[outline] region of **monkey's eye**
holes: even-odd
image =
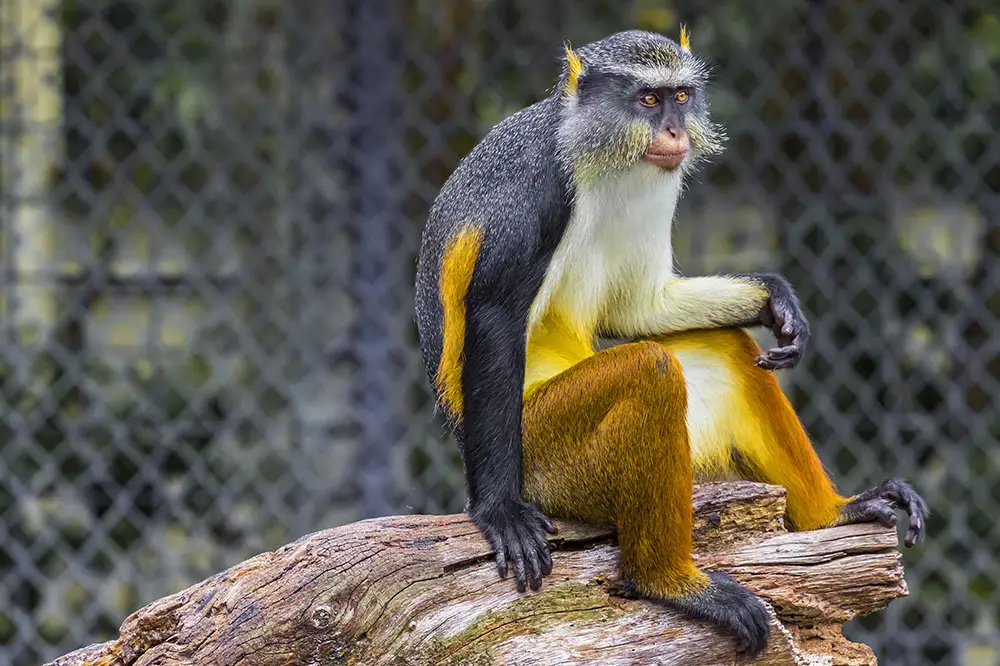
[[[639,96],[639,101],[643,106],[648,107],[653,107],[657,106],[660,102],[660,98],[654,93],[645,93]]]
[[[680,89],[675,92],[674,97],[675,101],[680,104],[683,104],[687,102],[689,98],[689,92],[685,89]]]

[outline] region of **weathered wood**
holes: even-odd
[[[611,531],[563,521],[555,543],[554,568],[540,591],[518,595],[511,580],[498,580],[487,544],[464,515],[400,516],[364,521],[308,535],[273,552],[264,553],[178,593],[149,604],[124,620],[118,640],[85,648],[56,660],[51,666],[187,664],[242,665],[452,665],[647,664],[707,666],[736,663],[732,641],[704,624],[691,622],[649,601],[628,601],[614,595],[617,551]],[[727,571],[764,597],[772,608],[772,635],[768,650],[755,664],[856,666],[876,664],[871,649],[843,638],[842,624],[856,615],[874,612],[907,593],[894,530],[874,525],[847,526],[793,534],[783,528],[784,489],[760,484],[735,482],[699,485],[695,492],[695,540],[702,567]]]

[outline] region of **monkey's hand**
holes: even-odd
[[[509,565],[513,568],[518,592],[526,592],[526,583],[530,582],[531,590],[540,589],[542,576],[551,573],[552,561],[546,534],[557,534],[557,527],[534,505],[519,499],[508,499],[495,504],[475,507],[469,511],[470,518],[480,529],[495,553],[497,568],[500,578],[506,578]]]
[[[798,300],[792,288],[785,278],[778,275],[764,274],[758,274],[751,276],[757,281],[763,284],[768,293],[768,298],[760,314],[760,324],[770,329],[777,340],[779,346],[762,352],[755,361],[756,366],[770,370],[793,367],[800,361],[810,337],[809,325],[800,308]]]
[[[893,528],[897,524],[896,509],[905,510],[909,518],[909,526],[904,542],[907,547],[912,547],[922,538],[926,524],[926,519],[930,512],[924,500],[906,482],[899,479],[889,479],[877,486],[854,496],[842,509],[837,524],[849,524],[871,522],[876,522]]]

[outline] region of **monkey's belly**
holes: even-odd
[[[529,331],[526,352],[526,363],[523,395],[527,398],[531,391],[543,383],[595,354],[593,337],[588,328],[553,310]]]

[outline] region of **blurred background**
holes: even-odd
[[[371,516],[405,512],[459,512],[464,501],[460,458],[435,416],[416,345],[412,288],[419,237],[429,204],[447,175],[493,123],[550,91],[564,39],[579,45],[623,28],[644,27],[676,37],[680,21],[689,24],[694,50],[715,62],[714,114],[732,136],[727,154],[701,173],[679,208],[675,243],[684,272],[773,270],[784,273],[798,289],[815,334],[804,364],[780,376],[842,490],[854,493],[894,474],[908,477],[935,510],[924,547],[903,554],[911,594],[881,613],[849,623],[846,634],[873,646],[882,664],[1000,664],[1000,530],[1000,398],[1000,2],[901,0],[722,0],[710,3],[687,0],[0,0],[0,664],[31,666],[88,643],[113,638],[127,613],[242,560],[313,531]]]

